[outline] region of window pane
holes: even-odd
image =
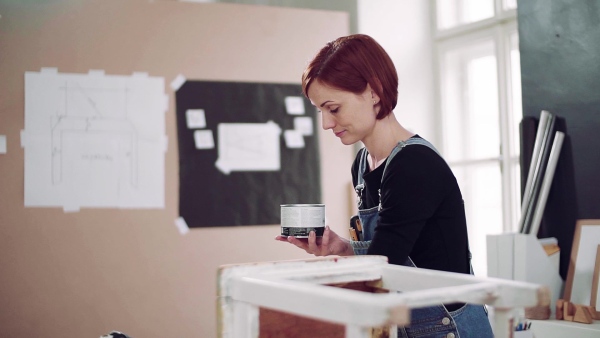
[[[517,7],[517,0],[504,0],[504,9],[507,10],[512,9],[516,9]]]
[[[467,145],[465,157],[470,158],[482,158],[498,156],[500,148],[498,101],[498,96],[496,62],[495,56],[482,56],[484,57],[474,58],[468,63],[467,72],[468,80],[467,84],[468,100],[468,115],[469,123],[467,132],[470,139]]]
[[[454,27],[462,24],[466,24],[493,17],[494,15],[494,0],[436,0],[437,21],[438,29],[442,30]]]
[[[448,51],[441,55],[442,97],[441,107],[443,123],[444,142],[443,147],[446,158],[449,162],[495,158],[499,157],[500,147],[497,74],[497,68],[493,42],[487,41],[479,44]]]
[[[498,163],[492,163],[490,164],[480,164],[457,167],[452,168],[458,180],[465,202],[465,207],[467,218],[470,248],[473,255],[472,263],[475,274],[479,276],[487,276],[487,271],[486,236],[489,234],[501,234],[503,228],[502,223],[501,178],[500,167]]]

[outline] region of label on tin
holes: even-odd
[[[281,205],[281,235],[285,236],[304,237],[308,237],[310,231],[315,231],[318,237],[323,235],[325,224],[325,207],[321,204],[295,204],[291,205]]]
[[[281,230],[281,235],[284,236],[292,236],[302,238],[304,237],[308,237],[310,231],[315,231],[316,235],[318,236],[322,236],[324,232],[325,227],[310,227],[306,228],[294,227],[282,227]]]

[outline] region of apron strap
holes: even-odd
[[[364,189],[364,181],[363,176],[366,170],[368,163],[367,158],[368,154],[367,149],[363,147],[360,151],[361,151],[357,176],[357,184],[355,187],[355,191],[357,195],[357,204],[359,210],[362,206],[362,192]],[[386,160],[382,177],[383,180],[387,167],[395,155],[407,145],[421,145],[426,146],[433,150],[439,155],[439,153],[435,147],[431,143],[426,140],[419,137],[412,137],[405,141],[400,141],[394,148]],[[380,199],[379,204],[379,209],[381,209],[381,194],[379,190],[379,195]]]
[[[357,176],[357,184],[355,187],[355,191],[357,195],[357,204],[359,211],[362,206],[362,192],[364,188],[364,182],[363,175],[366,169],[367,163],[367,151],[365,147],[360,150],[362,152],[360,156],[359,166]]]

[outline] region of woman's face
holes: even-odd
[[[368,84],[362,94],[356,94],[327,86],[317,80],[311,84],[308,91],[308,95],[311,102],[322,113],[322,125],[325,130],[331,129],[336,136],[339,137],[342,143],[348,145],[361,141],[370,136],[375,125],[377,112],[375,102],[379,103],[379,99]]]

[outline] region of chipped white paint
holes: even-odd
[[[370,328],[410,324],[410,308],[435,305],[440,303],[463,302],[489,305],[495,307],[495,337],[512,337],[509,320],[513,309],[549,304],[548,288],[535,284],[408,267],[390,265],[384,256],[353,256],[351,257],[319,258],[307,260],[284,261],[222,266],[219,271],[218,292],[220,308],[220,326],[221,338],[257,338],[259,331],[258,307],[262,307],[339,324],[346,325],[346,338],[370,338]],[[403,293],[370,293],[322,285],[347,282],[375,282],[382,288]]]

